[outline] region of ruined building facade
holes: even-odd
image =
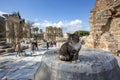
[[[1,15],[0,17],[0,36],[1,40],[3,38],[5,38],[5,22],[3,17]]]
[[[63,37],[62,28],[55,27],[49,26],[47,28],[46,26],[45,39],[48,40],[56,40],[57,37]]]
[[[89,21],[90,23],[91,29],[90,34],[86,40],[86,46],[92,48],[96,48],[100,49],[107,50],[114,52],[119,49],[120,49],[120,0],[96,0],[95,9],[94,7],[91,11],[91,16]]]
[[[25,38],[30,38],[30,26],[26,24],[28,23],[25,23],[25,20],[21,18],[20,14],[17,12],[16,12],[12,14],[3,14],[3,15],[5,18],[5,22],[6,36],[6,42],[9,43],[15,43]]]

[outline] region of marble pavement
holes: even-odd
[[[29,56],[16,57],[16,55],[15,55],[16,53],[11,53],[1,56],[0,57],[0,80],[2,80],[3,77],[5,77],[9,80],[34,80],[34,77],[37,70],[41,62],[41,59],[45,52],[49,51],[50,50],[55,50],[56,48],[54,47],[52,48],[51,48],[48,50],[44,49],[46,48],[41,48],[40,50],[35,52],[36,53],[32,55],[34,56],[28,55]],[[116,57],[118,61],[120,67],[120,57]],[[30,53],[30,51],[28,50],[25,52]]]
[[[3,77],[5,77],[9,80],[34,80],[34,76],[40,64],[42,56],[43,56],[45,52],[51,50],[55,49],[56,48],[51,48],[48,50],[44,49],[46,48],[41,48],[40,50],[35,52],[35,54],[31,55],[33,56],[29,55],[30,51],[28,50],[26,51],[28,55],[26,56],[19,57],[15,55],[17,53],[10,53],[6,55],[0,56],[0,80],[2,80]]]

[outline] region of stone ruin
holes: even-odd
[[[4,18],[5,16],[5,21],[6,35],[6,43],[10,43],[15,44],[19,41],[23,39],[29,39],[31,37],[30,33],[31,35],[30,29],[30,25],[24,21],[26,20],[22,18],[21,17],[19,13],[20,12],[15,12],[12,14],[3,14]]]
[[[66,42],[66,43],[62,45],[60,49],[50,50],[45,53],[41,60],[41,63],[35,75],[35,80],[119,80],[120,78],[120,69],[118,65],[118,63],[115,57],[110,52],[106,51],[99,50],[97,49],[85,48],[81,48],[81,41],[77,35],[73,34],[71,34],[68,39],[70,40]],[[107,39],[108,34],[104,34],[105,35]],[[72,40],[72,39],[76,39],[77,40]],[[76,48],[76,44],[78,48]],[[71,44],[74,43],[75,43],[75,44]],[[77,62],[72,62],[75,61]],[[75,53],[74,51],[75,49]],[[76,57],[78,58],[75,58]]]
[[[0,38],[5,38],[5,26],[4,28],[5,25],[4,18],[0,16]]]
[[[85,48],[83,50],[82,48],[80,52],[79,53],[79,58],[80,62],[74,63],[65,61],[61,61],[58,57],[59,55],[55,53],[55,51],[54,50],[46,52],[42,58],[41,63],[35,75],[35,80],[120,80],[120,69],[118,65],[118,63],[115,57],[109,52],[95,49]]]
[[[15,12],[12,14],[3,14],[2,18],[1,16],[0,19],[0,54],[4,54],[10,52],[14,52],[15,45],[18,41],[22,40],[26,39],[24,40],[28,39],[28,41],[31,36],[30,25],[24,21],[26,20],[24,19],[22,19],[19,13],[20,12]],[[23,49],[26,49],[27,47],[28,46],[24,46]]]
[[[106,50],[113,52],[115,52],[115,51],[120,49],[120,0],[96,0],[95,9],[94,7],[91,11],[91,16],[89,20],[91,28],[90,34],[87,38],[86,41],[86,45],[85,45],[86,47],[95,48]]]
[[[59,28],[51,26],[47,26],[46,29],[45,35],[45,39],[51,41],[52,40],[56,40],[56,38],[62,38],[63,36],[62,28],[59,27]]]

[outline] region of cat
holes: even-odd
[[[76,34],[69,34],[68,41],[62,45],[59,51],[59,59],[65,61],[73,61],[78,59],[78,55],[82,45],[81,40],[80,40],[78,35]]]

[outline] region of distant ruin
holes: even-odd
[[[89,20],[91,28],[90,33],[91,34],[87,37],[86,42],[86,47],[95,48],[106,50],[108,50],[112,52],[114,52],[119,49],[120,49],[120,0],[96,0],[96,2],[95,6],[91,11],[91,16]]]
[[[46,28],[45,35],[46,36],[44,36],[46,40],[56,40],[57,37],[60,37],[58,38],[63,37],[63,35],[62,28],[55,27],[51,26],[47,26]]]

